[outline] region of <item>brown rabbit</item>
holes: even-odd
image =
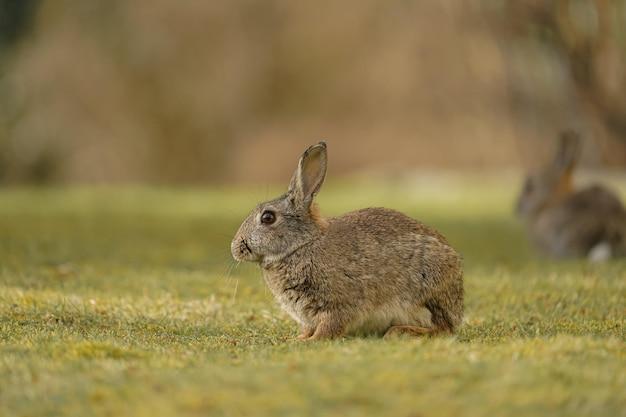
[[[300,159],[287,193],[273,200],[259,204],[243,222],[232,242],[231,249],[233,257],[239,261],[259,262],[266,283],[283,309],[301,325],[300,339],[334,338],[347,334],[405,334],[420,335],[454,331],[461,323],[463,315],[463,282],[460,256],[438,232],[398,212],[382,208],[367,208],[329,219],[321,217],[313,201],[324,181],[327,165],[327,149],[324,141],[306,150]]]
[[[558,148],[553,161],[538,172],[528,176],[517,203],[517,213],[525,221],[528,233],[535,244],[542,253],[555,258],[586,257],[594,261],[605,260],[613,256],[624,256],[626,240],[626,211],[619,199],[613,192],[599,185],[595,185],[576,191],[572,184],[572,175],[579,157],[581,144],[577,132],[567,131],[561,134]]]

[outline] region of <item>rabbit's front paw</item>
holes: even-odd
[[[345,331],[345,325],[339,318],[334,315],[330,313],[321,313],[318,317],[318,324],[313,334],[306,340],[312,340],[333,339],[342,336]]]
[[[314,328],[316,327],[307,326],[303,326],[302,325],[300,334],[296,337],[297,340],[301,340],[301,341],[309,339],[314,333],[316,329]]]

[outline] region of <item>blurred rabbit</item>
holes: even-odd
[[[572,175],[581,151],[581,142],[578,133],[571,131],[566,131],[561,134],[554,160],[537,173],[528,176],[517,202],[517,213],[525,221],[528,234],[541,252],[555,258],[580,257],[587,257],[592,261],[600,261],[626,254],[626,211],[616,194],[600,185],[593,185],[577,191],[573,188]]]
[[[301,325],[300,339],[334,338],[347,334],[360,333],[422,335],[453,331],[461,324],[463,313],[463,285],[461,257],[438,232],[398,212],[382,208],[367,208],[329,219],[321,217],[313,201],[325,178],[327,163],[327,149],[324,141],[306,150],[300,159],[287,193],[273,200],[259,204],[244,221],[232,241],[231,249],[233,257],[239,261],[259,262],[266,283],[284,310]]]

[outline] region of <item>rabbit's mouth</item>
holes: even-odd
[[[246,239],[242,239],[241,244],[242,242],[242,247],[246,249],[245,250],[241,249],[244,251],[248,253],[248,254],[252,254],[252,250],[249,246],[245,240]]]

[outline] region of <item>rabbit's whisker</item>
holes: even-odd
[[[233,293],[231,302],[233,303],[235,302],[238,288],[239,279],[236,279]]]
[[[239,265],[240,261],[236,261],[232,260],[234,261],[230,261],[230,264],[225,274],[221,275],[228,281],[231,277],[231,275],[234,269]]]

